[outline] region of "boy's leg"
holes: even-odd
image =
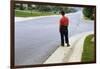
[[[61,38],[61,46],[64,46],[64,33],[62,32],[60,32]]]
[[[67,44],[67,46],[71,46],[69,44],[68,32],[68,28],[65,33],[65,40]]]

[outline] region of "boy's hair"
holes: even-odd
[[[59,13],[61,13],[61,15],[63,15],[64,17],[65,13],[63,10]]]

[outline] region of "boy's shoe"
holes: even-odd
[[[60,45],[63,47],[64,47],[64,45]]]
[[[65,43],[65,46],[69,47],[71,45],[69,43]]]
[[[67,47],[71,46],[69,45],[71,44],[67,44]]]

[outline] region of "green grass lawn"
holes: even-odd
[[[90,62],[94,61],[95,57],[95,49],[94,42],[91,41],[93,37],[92,33],[91,35],[87,36],[84,42],[84,44],[82,56],[82,62]]]
[[[31,12],[19,11],[15,11],[15,16],[18,17],[30,17],[41,16],[54,15],[53,13],[47,12],[40,12],[32,11],[34,12],[29,11]]]

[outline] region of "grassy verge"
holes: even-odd
[[[93,37],[92,33],[91,35],[87,36],[84,42],[84,46],[82,56],[82,62],[90,62],[94,61],[95,55],[95,51],[94,50],[95,46],[94,48],[94,43],[91,41]]]
[[[31,12],[19,11],[15,11],[15,16],[18,17],[30,17],[41,16],[54,15],[53,13],[45,12]]]

